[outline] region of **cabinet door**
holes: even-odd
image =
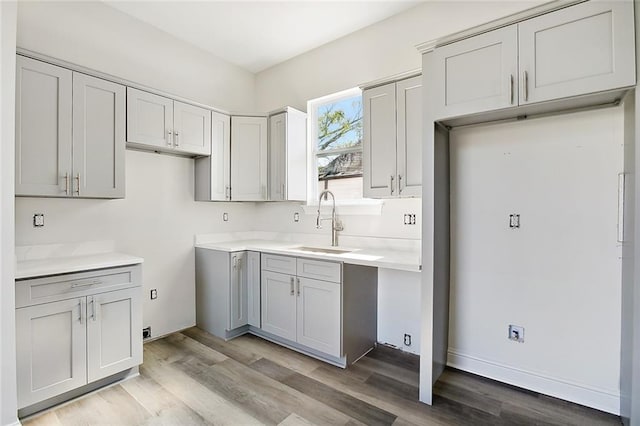
[[[138,287],[110,292],[87,297],[87,368],[88,382],[92,382],[135,366],[142,364],[142,315],[140,293],[142,289]]]
[[[366,90],[363,94],[364,111],[363,122],[364,126],[363,133],[363,196],[371,198],[385,198],[397,195],[396,188],[396,98],[395,83],[390,83],[386,85]]]
[[[281,201],[286,200],[286,143],[287,115],[285,112],[269,117],[269,200],[276,201]]]
[[[86,356],[85,297],[66,300],[21,308],[16,310],[16,331],[18,408],[22,408],[87,384]]]
[[[127,142],[153,146],[166,149],[173,147],[173,100],[157,95],[135,89],[129,87],[127,90]]]
[[[16,195],[35,196],[70,196],[72,153],[72,71],[21,56],[16,57],[16,120],[15,151]]]
[[[110,198],[123,198],[125,194],[125,87],[121,85],[75,72],[73,76],[73,179],[73,194],[85,197]]]
[[[231,151],[230,138],[230,132],[231,120],[229,116],[212,111],[212,151],[210,160],[211,162],[211,200],[222,200],[220,201],[230,200],[231,193],[230,182]]]
[[[262,201],[267,199],[267,182],[268,178],[267,171],[268,164],[267,151],[268,147],[267,140],[267,117],[231,117],[231,196],[234,201]]]
[[[260,278],[260,252],[255,252],[249,251],[246,256],[247,260],[246,266],[247,270],[248,290],[248,321],[249,325],[260,328],[261,326],[261,298],[260,289],[261,285]]]
[[[294,341],[296,340],[296,311],[295,278],[292,276],[263,270],[261,275],[261,302],[262,330],[287,339]]]
[[[398,192],[399,196],[421,197],[422,193],[422,77],[418,76],[410,79],[400,81],[396,83],[397,106],[397,157],[398,179]]]
[[[297,310],[297,342],[304,345],[335,357],[339,357],[341,350],[340,332],[341,328],[341,284],[306,278],[296,278]]]
[[[434,111],[437,119],[446,118],[492,110],[517,105],[518,65],[517,25],[512,25],[434,49],[434,58],[436,68],[433,77],[437,83],[437,91],[433,100],[435,104]]]
[[[248,301],[248,272],[246,260],[247,260],[246,252],[236,252],[231,254],[230,290],[229,331],[248,324],[248,311],[247,307]]]
[[[586,2],[528,20],[518,24],[519,30],[518,34],[522,88],[520,104],[536,102],[635,85],[633,2],[619,1]]]
[[[183,103],[174,100],[174,150],[193,154],[207,156],[211,154],[211,111],[206,109]]]

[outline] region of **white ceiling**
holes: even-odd
[[[107,0],[105,3],[119,10],[245,69],[255,73],[389,17],[416,5],[421,1],[392,0],[380,1],[337,1],[333,0],[315,1],[302,0],[292,1],[121,1]]]

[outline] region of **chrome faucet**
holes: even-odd
[[[318,213],[316,223],[317,230],[322,228],[321,223],[322,220],[331,220],[332,228],[332,246],[337,246],[337,232],[344,230],[342,223],[336,218],[335,207],[335,196],[330,190],[324,190],[319,194]],[[328,195],[326,194],[331,194],[333,204],[332,205],[332,211],[331,218],[321,218],[321,204],[323,196]]]

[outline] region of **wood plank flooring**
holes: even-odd
[[[196,328],[191,328],[144,345],[144,363],[140,368],[140,376],[98,391],[60,406],[22,420],[24,425],[210,425],[397,425],[621,425],[618,417],[448,368],[436,385],[433,407],[418,403],[418,357],[383,347],[378,348],[345,371],[250,335],[225,342]]]

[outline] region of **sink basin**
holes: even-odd
[[[310,247],[305,246],[302,246],[298,247],[293,248],[296,250],[315,253],[336,254],[340,254],[349,253],[353,250],[349,250],[334,248]]]

